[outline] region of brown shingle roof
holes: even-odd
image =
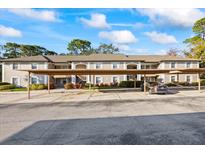
[[[138,61],[151,62],[170,61],[198,61],[200,60],[184,57],[178,56],[160,55],[132,55],[114,54],[92,54],[87,56],[85,55],[67,56],[54,55],[54,56],[49,55],[47,56],[37,56],[25,57],[8,59],[0,60],[0,61],[21,62],[45,62],[64,63],[74,61],[97,61]]]
[[[5,62],[3,61],[8,62],[47,62],[50,60],[46,59],[48,58],[41,55],[37,55],[39,56],[28,56],[17,58],[4,59],[0,60],[0,61]]]

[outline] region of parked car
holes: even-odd
[[[160,86],[159,84],[151,87],[150,86],[149,93],[152,94],[167,94],[168,92],[168,87],[167,86],[162,84]]]
[[[165,84],[157,82],[147,82],[146,85],[146,91],[149,91],[150,94],[167,94],[168,92],[168,88]],[[144,91],[144,83],[142,83],[141,86],[141,91]]]

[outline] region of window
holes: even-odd
[[[18,79],[19,78],[15,77],[13,78],[12,79],[12,84],[17,85],[18,85]]]
[[[96,65],[96,67],[94,68],[99,69],[101,68],[101,63],[96,63],[95,67]]]
[[[31,84],[37,84],[38,82],[38,81],[37,77],[32,77],[31,80]]]
[[[112,81],[113,83],[117,83],[118,82],[118,78],[119,77],[115,76],[111,79],[114,79]]]
[[[175,63],[176,62],[171,62],[171,67],[172,69],[176,68]]]
[[[37,63],[36,65],[35,63],[31,65],[32,70],[33,69],[37,69]]]
[[[146,65],[146,69],[150,69],[150,65]]]
[[[18,64],[14,63],[12,66],[13,71],[14,70],[17,70],[18,68]]]
[[[96,77],[96,84],[98,84],[102,82],[101,79],[101,77]]]
[[[171,76],[171,82],[175,82],[176,81],[175,78],[176,80],[175,76]]]
[[[190,76],[186,76],[186,82],[190,83],[191,81],[191,77]]]
[[[113,69],[117,69],[118,68],[118,64],[117,63],[113,63],[112,66]]]
[[[191,62],[187,62],[186,64],[186,68],[191,68]]]

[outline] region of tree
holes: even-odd
[[[102,45],[101,43],[97,50],[98,53],[109,54],[113,54],[119,52],[119,48],[118,48],[114,46],[112,45],[114,44],[107,44],[103,43]]]
[[[45,48],[33,45],[20,45],[21,55],[22,56],[30,56],[43,55],[44,51],[45,50],[47,50]]]
[[[200,36],[201,36],[202,39],[205,40],[205,18],[203,18],[201,19],[196,21],[192,29],[194,33]]]
[[[176,56],[180,55],[181,50],[180,52],[180,50],[175,48],[172,48],[168,50],[166,54],[172,56]]]
[[[69,52],[69,54],[74,55],[79,55],[79,54],[83,55],[87,55],[91,54],[91,42],[86,40],[77,39],[73,39],[72,41],[68,43],[68,47],[67,48]]]
[[[3,57],[8,58],[16,58],[20,56],[20,45],[15,43],[8,42],[8,44],[7,42],[4,46],[3,44],[3,50],[6,52],[3,53]]]
[[[28,56],[45,55],[57,55],[57,53],[53,51],[48,50],[45,48],[40,46],[34,45],[18,44],[9,42],[4,45],[3,46],[3,50],[5,51],[3,55],[5,59],[6,58],[16,58],[22,56]]]
[[[44,52],[44,55],[58,55],[55,51],[51,51],[47,50]]]
[[[194,58],[201,60],[202,63],[205,63],[205,28],[204,30],[205,26],[205,18],[203,18],[199,20],[195,22],[195,23],[192,29],[193,31],[196,35],[193,37],[189,38],[184,41],[184,43],[186,43],[188,47],[188,51],[185,51],[184,53],[187,57]]]

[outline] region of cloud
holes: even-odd
[[[0,36],[13,37],[21,37],[22,35],[21,31],[18,30],[11,27],[6,27],[2,25],[0,25]]]
[[[52,11],[44,10],[36,10],[28,8],[23,9],[19,9],[15,8],[17,9],[8,9],[8,11],[17,15],[30,18],[36,19],[44,21],[53,22],[57,20],[57,17],[56,12]]]
[[[169,25],[173,26],[188,27],[192,27],[195,21],[204,17],[205,17],[205,12],[203,12],[199,9],[192,8],[182,9],[159,9],[155,8],[153,9],[137,9],[137,10],[141,15],[148,16],[150,20],[151,21],[158,25],[165,25],[169,26]]]
[[[177,41],[175,37],[171,35],[169,35],[165,33],[159,33],[155,31],[151,31],[153,32],[145,32],[144,34],[149,37],[152,41],[160,44],[170,44],[177,43]]]
[[[146,24],[138,22],[137,23],[131,24],[127,23],[129,24],[125,23],[112,23],[109,25],[113,26],[126,27],[138,28],[142,28],[146,26]]]
[[[121,30],[119,31],[108,31],[110,32],[104,31],[99,33],[99,37],[103,39],[106,39],[112,42],[112,43],[121,44],[130,44],[135,43],[139,40],[133,35],[133,33],[127,30]]]
[[[119,50],[124,51],[129,51],[130,49],[131,48],[127,45],[121,44],[113,44],[119,48]]]
[[[107,22],[106,20],[106,16],[104,14],[100,14],[96,13],[95,14],[91,14],[91,19],[81,18],[80,19],[81,22],[86,25],[90,27],[98,28],[101,29],[110,28],[110,26]]]

